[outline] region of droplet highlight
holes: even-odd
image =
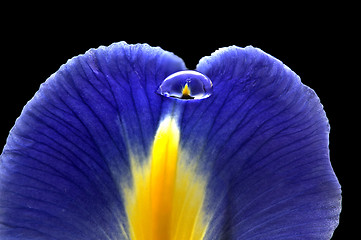
[[[208,97],[212,94],[213,90],[213,86],[212,82],[208,77],[201,73],[196,71],[190,70],[186,70],[184,71],[180,71],[170,75],[166,78],[158,88],[157,93],[163,96],[167,97],[180,99],[185,100],[199,99],[203,99]]]

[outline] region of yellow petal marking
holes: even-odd
[[[142,164],[137,157],[131,157],[131,165],[133,181],[133,186],[124,189],[125,209],[127,214],[130,239],[135,240],[200,240],[204,238],[208,226],[209,218],[205,213],[203,208],[206,192],[206,178],[198,173],[195,162],[190,161],[189,153],[181,150],[179,146],[180,132],[175,117],[166,117],[160,124],[155,137],[151,153],[147,160]]]

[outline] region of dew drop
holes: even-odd
[[[211,81],[208,77],[203,74],[196,71],[190,70],[186,70],[184,71],[180,71],[172,74],[166,78],[158,88],[157,93],[166,97],[176,98],[184,100],[201,99],[207,98],[212,94],[213,90],[213,85]]]

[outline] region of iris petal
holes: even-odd
[[[191,149],[202,164],[205,172],[209,174],[209,212],[214,212],[207,239],[329,239],[337,225],[340,211],[340,187],[329,161],[328,139],[329,125],[321,104],[314,91],[302,84],[298,76],[279,61],[258,49],[251,47],[244,48],[231,47],[218,50],[212,56],[203,58],[197,66],[198,71],[208,76],[213,81],[213,95],[199,102],[193,101],[185,102],[181,125],[182,132],[181,143],[183,149]]]
[[[148,196],[142,190],[145,182],[156,177],[158,182],[162,183],[162,179],[155,176],[144,178],[146,174],[158,171],[158,165],[167,170],[170,166],[156,153],[166,151],[167,158],[172,160],[172,183],[168,189],[153,188],[162,192],[173,192],[171,186],[175,188],[173,201],[163,212],[173,212],[176,216],[161,216],[166,225],[168,219],[188,222],[174,227],[179,240],[184,236],[205,235],[204,239],[328,239],[337,225],[340,211],[340,187],[330,164],[328,148],[328,122],[319,100],[313,91],[301,83],[299,77],[279,61],[257,49],[232,47],[222,49],[201,60],[196,70],[209,78],[214,89],[208,98],[184,100],[162,96],[156,93],[164,79],[175,72],[185,70],[183,61],[169,52],[143,45],[128,45],[123,42],[91,51],[70,60],[45,82],[34,97],[25,107],[10,134],[1,157],[0,176],[0,239],[129,239],[138,227],[142,234],[143,225],[142,212]],[[155,224],[159,228],[148,231],[157,235],[162,233],[160,224]],[[151,158],[159,160],[159,164],[145,162]],[[158,219],[151,209],[144,212]],[[167,196],[156,197],[163,204]],[[188,232],[178,232],[187,226]],[[170,147],[172,141],[176,142],[175,147]],[[170,177],[163,172],[160,177]],[[172,203],[179,207],[172,210]],[[177,136],[176,141],[169,134]],[[182,208],[189,205],[188,211]],[[130,221],[140,219],[135,223]]]
[[[70,60],[64,65],[44,83],[34,97],[25,107],[21,115],[12,129],[1,157],[0,184],[0,239],[88,239],[126,239],[126,219],[120,187],[120,182],[130,178],[129,163],[129,149],[139,154],[146,153],[149,149],[158,125],[162,107],[167,108],[166,104],[162,104],[163,98],[155,93],[160,83],[169,75],[185,68],[183,61],[174,55],[159,48],[154,48],[147,45],[128,45],[124,43],[116,43],[107,48],[92,49],[85,54]]]

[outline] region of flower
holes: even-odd
[[[256,48],[251,47],[241,48],[235,46],[219,49],[210,56],[201,59],[195,71],[187,70],[183,61],[172,53],[143,44],[130,45],[122,42],[91,50],[70,60],[48,79],[24,108],[11,131],[1,156],[0,175],[0,238],[6,240],[15,239],[108,240],[245,239],[330,239],[338,224],[341,207],[341,188],[330,164],[328,144],[329,125],[321,104],[314,91],[301,83],[298,76],[278,60]]]

